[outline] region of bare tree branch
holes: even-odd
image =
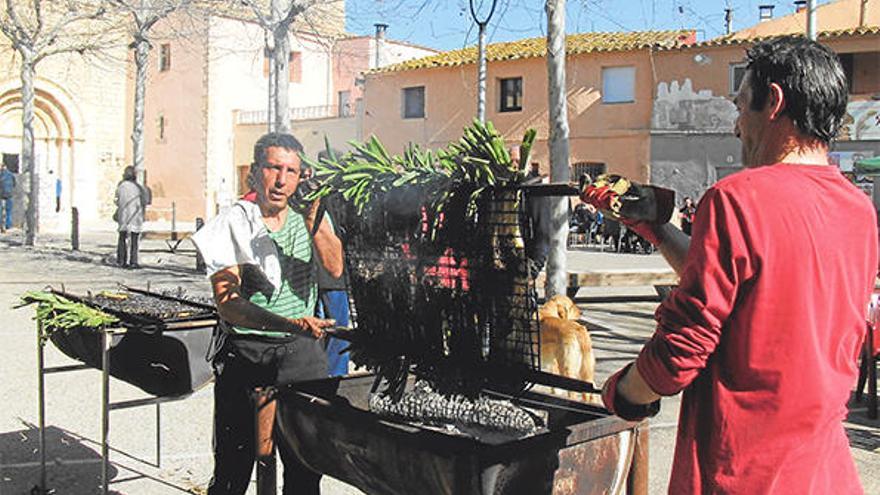
[[[129,46],[134,52],[135,71],[134,106],[131,138],[132,146],[133,164],[138,182],[143,184],[145,176],[144,135],[144,123],[145,113],[147,69],[149,60],[149,53],[152,48],[152,30],[158,22],[169,17],[173,12],[185,10],[192,6],[194,0],[111,0],[111,3],[130,18],[130,36],[132,40]]]
[[[51,2],[44,5],[41,0],[6,0],[6,7],[0,14],[0,33],[8,40],[21,59],[20,75],[21,81],[22,126],[22,138],[21,161],[24,169],[29,172],[25,244],[34,245],[39,223],[39,175],[34,160],[35,77],[37,64],[47,57],[66,52],[84,53],[91,50],[106,49],[114,31],[111,23],[104,24],[105,9],[100,0],[68,0],[64,2]]]

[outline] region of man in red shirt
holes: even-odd
[[[821,44],[799,37],[785,37],[759,43],[748,51],[748,70],[735,101],[739,114],[734,131],[742,143],[743,171],[723,179],[706,191],[697,208],[692,239],[673,226],[623,220],[659,248],[680,276],[680,286],[656,309],[657,330],[634,362],[612,376],[605,384],[603,398],[608,409],[628,419],[641,419],[659,411],[659,398],[683,391],[674,462],[668,493],[791,494],[863,493],[842,424],[850,391],[857,378],[857,356],[865,331],[865,313],[877,270],[877,230],[874,209],[869,199],[829,164],[826,153],[845,116],[847,82],[836,55]],[[607,210],[609,191],[588,187],[582,199]]]

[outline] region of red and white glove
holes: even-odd
[[[619,176],[606,174],[600,176],[594,181],[585,187],[581,194],[581,200],[591,205],[600,210],[609,211],[616,215],[618,214],[620,206],[620,196],[624,194],[630,187],[630,182],[626,179]]]
[[[585,187],[581,194],[581,200],[609,213],[633,231],[656,246],[663,240],[661,226],[669,221],[674,205],[674,191],[658,187],[637,185],[620,176],[607,174],[600,176],[593,182]]]
[[[660,411],[660,399],[649,404],[634,404],[630,402],[617,392],[618,381],[628,372],[634,363],[630,363],[610,377],[604,384],[601,397],[606,408],[612,413],[628,421],[640,421],[646,418],[654,416]]]

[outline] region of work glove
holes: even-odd
[[[609,213],[639,235],[655,245],[659,245],[662,240],[660,227],[669,221],[674,209],[674,191],[654,186],[636,184],[621,176],[605,174],[583,188],[581,195],[583,201]]]
[[[601,396],[604,405],[610,412],[628,421],[640,421],[646,418],[654,416],[660,411],[660,399],[649,404],[633,404],[617,393],[617,386],[619,381],[629,370],[634,363],[631,363],[617,372],[608,379],[603,387]]]

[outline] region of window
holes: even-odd
[[[500,99],[499,112],[513,112],[522,110],[522,77],[510,78],[500,79]]]
[[[599,162],[579,162],[572,165],[572,179],[578,181],[579,181],[581,176],[587,174],[591,180],[595,180],[599,176],[606,173],[606,164]]]
[[[402,93],[403,99],[403,118],[407,119],[412,118],[424,118],[425,114],[425,90],[424,86],[404,88]]]
[[[847,53],[838,54],[847,79],[849,94],[875,94],[880,93],[880,51],[871,51],[869,52]]]
[[[302,79],[302,61],[301,52],[295,52],[293,51],[289,53],[288,61],[289,65],[290,83],[300,83]],[[268,50],[264,50],[263,71],[263,76],[268,78],[270,69],[270,54]]]
[[[302,80],[302,53],[293,51],[289,53],[289,64],[290,82],[295,83],[300,83]]]
[[[160,45],[159,58],[158,60],[159,64],[159,71],[164,72],[170,70],[171,66],[171,45],[167,43]]]
[[[734,97],[738,92],[740,86],[745,75],[747,64],[744,62],[739,62],[729,64],[729,94]]]
[[[337,100],[338,110],[338,117],[348,117],[353,114],[351,106],[351,96],[350,91],[339,91]]]
[[[602,99],[603,103],[627,103],[634,102],[635,82],[635,67],[607,67],[602,69]]]
[[[847,82],[847,88],[849,93],[852,93],[853,87],[854,65],[854,57],[852,53],[847,53],[843,54],[839,54],[839,59],[845,75]]]

